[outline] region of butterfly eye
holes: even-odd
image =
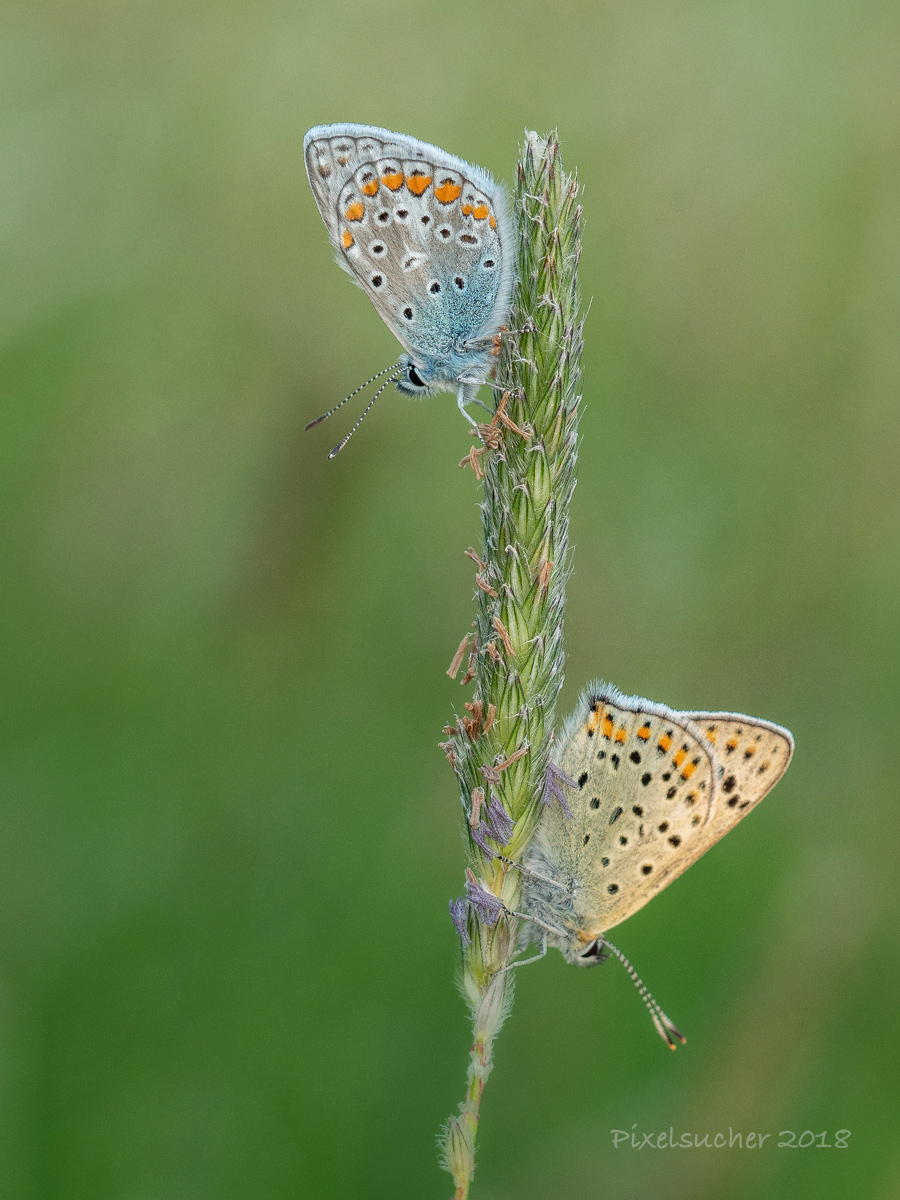
[[[408,380],[415,386],[420,387],[424,387],[426,386],[424,382],[415,367],[411,363],[408,367],[407,372]]]
[[[598,942],[593,942],[579,957],[584,960],[589,960],[593,959],[602,962],[606,956],[604,955],[601,947]]]

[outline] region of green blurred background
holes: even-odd
[[[0,235],[2,239],[2,804],[0,829],[0,1192],[6,1200],[201,1200],[449,1196],[451,1183],[435,1169],[434,1134],[461,1097],[469,1029],[453,980],[459,954],[446,903],[462,889],[457,788],[436,743],[463,691],[443,673],[472,616],[472,567],[461,551],[479,540],[476,480],[455,465],[471,444],[450,396],[414,404],[388,393],[339,460],[324,460],[354,413],[306,436],[302,426],[397,354],[392,336],[334,263],[303,171],[301,137],[312,124],[352,119],[407,131],[510,178],[522,129],[559,126],[566,162],[585,184],[587,333],[582,461],[574,505],[565,710],[590,676],[677,706],[740,709],[787,724],[798,739],[794,766],[758,814],[618,932],[617,940],[690,1040],[675,1056],[664,1051],[624,971],[574,972],[557,954],[523,974],[482,1111],[478,1199],[898,1197],[897,723],[900,611],[897,385],[900,305],[900,11],[893,1],[790,0],[515,3],[122,3],[7,4],[0,25]],[[763,1150],[612,1150],[611,1128],[775,1133]],[[779,1130],[852,1130],[848,1150],[776,1149]]]

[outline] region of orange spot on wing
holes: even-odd
[[[637,732],[637,736],[644,741],[648,740],[650,735],[650,728],[649,724],[644,724]]]
[[[676,768],[680,767],[686,756],[686,751],[683,747],[674,755],[673,764]]]
[[[472,213],[473,217],[477,220],[482,220],[488,217],[490,211],[488,207],[482,204],[475,207]]]
[[[602,711],[599,706],[592,712],[592,714],[588,723],[588,729],[590,733],[595,732],[601,720],[602,715]]]
[[[414,171],[407,178],[407,188],[414,194],[418,196],[422,194],[428,187],[431,183],[433,177],[418,171]]]
[[[365,213],[365,206],[360,202],[355,202],[349,206],[345,212],[345,218],[349,221],[361,221]]]
[[[668,734],[664,734],[660,739],[658,745],[663,752],[668,752],[672,743],[672,739]]]
[[[493,229],[497,229],[497,223],[495,218],[493,214],[491,214],[489,220],[490,227]]]
[[[706,730],[706,736],[709,741],[714,744],[716,743],[717,735],[717,731],[715,727],[712,727]]]
[[[686,780],[691,777],[695,770],[695,764],[692,762],[688,762],[681,773],[682,779]]]
[[[625,727],[620,727],[616,732],[615,737],[615,741],[622,744],[626,742],[627,736],[627,732]]]
[[[403,185],[403,175],[401,171],[396,173],[387,173],[382,176],[382,182],[389,190],[394,191],[398,190]]]
[[[601,731],[604,737],[608,739],[612,738],[613,734],[613,723],[608,713],[604,713],[601,724]]]
[[[434,193],[439,202],[443,204],[447,204],[451,203],[457,199],[461,193],[461,186],[457,184],[451,179],[445,179],[434,189]]]
[[[737,748],[739,744],[739,739],[736,737],[731,737],[726,744],[726,745],[729,750],[733,750]]]
[[[344,230],[342,234],[342,238],[344,249],[349,249],[354,243],[354,239],[348,230]]]
[[[378,179],[374,179],[362,185],[361,190],[366,196],[373,196],[377,193],[379,186]]]
[[[470,215],[473,211],[473,205],[463,205],[461,209],[463,215],[466,216]]]

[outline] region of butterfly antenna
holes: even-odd
[[[305,425],[304,430],[308,431],[323,422],[337,411],[350,399],[366,388],[370,384],[388,372],[395,370],[399,364],[395,363],[379,372],[357,388],[331,409],[322,415]]]
[[[676,1044],[674,1039],[678,1039],[682,1044],[686,1044],[686,1038],[666,1015],[646,987],[629,961],[620,950],[605,939],[597,939],[605,948],[616,956],[625,968],[638,990],[640,995],[649,1011],[655,1027],[660,1036],[672,1050],[676,1049]]]
[[[388,378],[377,391],[354,425],[345,437],[332,449],[328,455],[329,460],[333,459],[345,446],[373,406],[375,402],[383,392],[391,383],[396,382],[400,377],[399,373]]]

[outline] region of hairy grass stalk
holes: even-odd
[[[554,801],[547,774],[556,702],[564,674],[563,618],[569,561],[568,516],[575,480],[582,329],[577,272],[581,248],[581,209],[576,178],[563,172],[557,134],[543,138],[529,132],[518,163],[514,213],[518,229],[518,279],[497,370],[500,399],[491,423],[478,427],[484,445],[465,459],[483,479],[483,549],[469,554],[476,562],[477,621],[474,641],[464,639],[453,665],[468,661],[463,683],[474,681],[474,695],[463,716],[448,730],[444,746],[459,781],[469,834],[466,897],[454,902],[450,909],[464,944],[462,986],[474,1020],[465,1098],[441,1136],[442,1162],[455,1178],[455,1200],[466,1200],[472,1180],[481,1096],[493,1065],[494,1041],[511,1006],[515,973],[508,970],[519,943],[520,873],[504,859],[519,860],[534,831],[544,803]]]

